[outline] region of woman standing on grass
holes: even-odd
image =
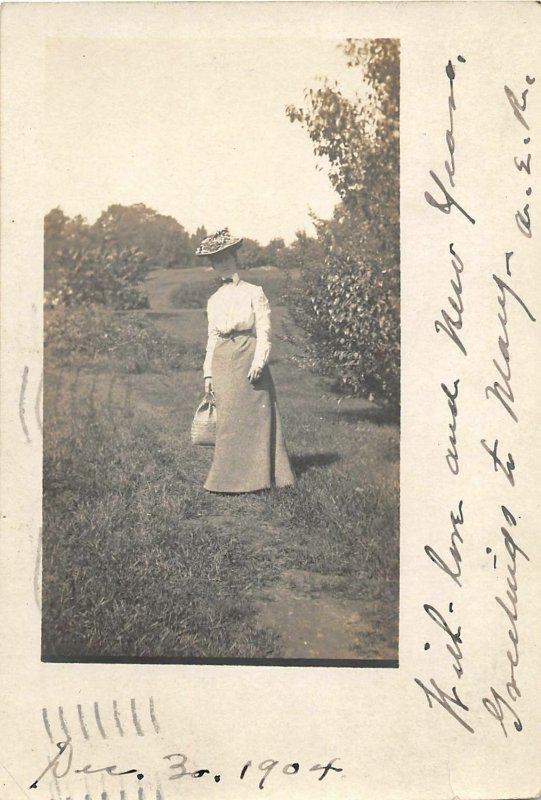
[[[217,428],[213,462],[204,487],[209,491],[231,493],[250,492],[268,488],[291,486],[295,482],[283,438],[274,385],[268,365],[270,349],[270,307],[262,288],[239,279],[237,253],[243,239],[234,239],[226,228],[206,238],[196,250],[196,254],[210,259],[213,268],[222,279],[222,285],[210,298],[207,305],[208,327],[208,340],[204,365],[205,393],[213,392],[216,398]]]

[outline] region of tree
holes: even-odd
[[[281,256],[285,250],[286,246],[283,238],[274,238],[264,247],[262,248],[261,259],[264,265],[268,265],[279,266]]]
[[[263,253],[263,249],[258,241],[248,238],[244,238],[242,246],[238,251],[240,265],[245,269],[250,269],[264,264]]]
[[[295,233],[295,238],[289,246],[279,253],[277,266],[284,269],[295,269],[311,273],[315,270],[320,270],[324,262],[325,253],[320,241],[316,238],[308,236],[305,230],[300,230]]]
[[[149,269],[146,255],[135,246],[123,246],[107,230],[107,226],[89,226],[81,215],[70,219],[59,209],[54,209],[44,217],[44,255],[45,293],[47,304],[53,306],[60,304],[70,306],[93,303],[106,305],[116,308],[139,308],[148,306],[148,298],[139,288]]]
[[[122,247],[136,247],[144,253],[150,267],[165,267],[186,266],[192,263],[194,257],[190,235],[185,230],[173,217],[160,214],[141,203],[128,206],[117,204],[109,206],[100,216],[93,227],[99,232],[102,238],[115,242]]]
[[[190,249],[192,254],[190,263],[200,265],[201,259],[197,255],[196,257],[195,252],[197,248],[205,238],[209,235],[205,226],[198,226],[195,233],[190,236]]]
[[[286,111],[291,121],[300,123],[309,133],[316,155],[327,159],[329,178],[340,199],[331,220],[317,222],[318,240],[324,252],[323,268],[306,275],[309,290],[300,304],[297,296],[296,314],[299,321],[322,346],[323,358],[339,373],[342,383],[357,393],[373,394],[398,405],[400,363],[399,258],[399,41],[394,39],[348,40],[341,47],[346,57],[348,66],[359,73],[359,91],[351,98],[346,97],[335,82],[323,79],[318,87],[305,92],[306,108],[288,107]]]

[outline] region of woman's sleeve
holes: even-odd
[[[271,314],[269,302],[262,288],[258,287],[258,291],[253,300],[253,306],[255,317],[255,325],[257,338],[252,367],[262,369],[267,363],[269,358],[271,347]]]
[[[214,324],[209,306],[207,303],[208,333],[208,337],[205,358],[203,368],[204,378],[212,378],[212,363],[215,346],[218,338],[218,331]]]

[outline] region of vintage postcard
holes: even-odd
[[[503,800],[538,796],[540,572],[536,546],[540,515],[540,318],[541,10],[538,2],[347,2],[3,3],[1,10],[1,178],[2,650],[0,665],[4,718],[0,748],[0,800],[234,800],[257,797]]]

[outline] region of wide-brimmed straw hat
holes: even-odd
[[[231,248],[237,248],[242,245],[243,239],[232,237],[228,228],[224,228],[205,238],[198,247],[194,253],[198,256],[210,256]]]

